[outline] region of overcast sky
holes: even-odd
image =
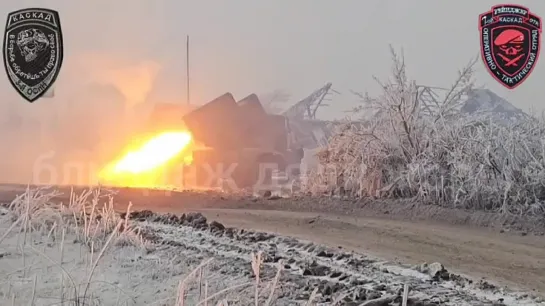
[[[2,0],[0,10],[4,13],[26,7],[48,7],[59,11],[64,35],[65,60],[56,85],[56,97],[29,104],[19,97],[4,74],[0,78],[1,110],[16,109],[24,116],[39,118],[50,115],[52,109],[64,109],[64,116],[73,116],[67,109],[79,111],[78,128],[82,129],[94,124],[83,119],[93,113],[104,112],[114,103],[138,104],[144,101],[185,103],[185,52],[186,34],[191,36],[191,100],[195,103],[203,103],[227,91],[240,98],[252,92],[265,93],[278,89],[291,93],[294,100],[299,100],[329,81],[343,96],[334,99],[331,108],[319,115],[328,119],[342,116],[355,100],[348,90],[373,92],[377,89],[372,76],[384,77],[388,75],[390,62],[389,44],[404,50],[410,76],[423,84],[447,86],[455,79],[457,70],[479,53],[478,16],[499,2],[486,0],[438,1],[434,0],[199,0]],[[524,84],[512,91],[505,89],[489,76],[479,59],[477,80],[522,109],[534,108],[543,109],[545,102],[545,59],[540,59],[532,74]],[[541,0],[510,1],[525,5],[536,14],[545,17],[545,1]],[[92,95],[100,91],[100,100]]]
[[[79,89],[89,75],[100,76],[102,82],[111,82],[131,100],[144,100],[151,90],[161,92],[163,96],[152,94],[157,99],[185,100],[185,36],[191,36],[191,60],[192,102],[203,103],[229,90],[239,97],[252,92],[262,93],[278,89],[288,91],[297,100],[327,82],[332,82],[335,89],[346,93],[339,104],[323,115],[340,117],[352,98],[347,90],[373,90],[372,75],[385,76],[388,72],[389,59],[388,44],[404,49],[410,74],[421,83],[446,86],[454,79],[456,71],[479,52],[477,16],[499,2],[480,0],[439,1],[435,0],[276,0],[272,1],[238,0],[223,1],[143,0],[41,0],[4,0],[0,6],[2,12],[33,6],[54,8],[60,12],[64,34],[66,58],[57,85],[57,95],[61,97]],[[523,109],[533,106],[541,109],[545,95],[545,86],[541,86],[545,73],[545,62],[541,60],[526,83],[513,91],[504,89],[485,72],[483,63],[479,63],[478,80]],[[23,103],[2,75],[0,87],[6,103]],[[514,1],[527,6],[538,15],[545,15],[545,0]],[[56,104],[54,99],[38,104]]]

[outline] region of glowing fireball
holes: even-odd
[[[192,141],[191,133],[184,131],[172,131],[170,132],[164,132],[152,137],[136,148],[128,149],[122,157],[110,163],[100,171],[99,176],[100,181],[113,186],[144,187],[159,187],[157,180],[164,175],[165,168],[174,160],[181,159],[187,164],[191,162],[191,155],[188,149]]]

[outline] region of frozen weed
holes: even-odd
[[[369,197],[415,198],[422,202],[454,208],[472,209],[521,215],[543,216],[545,212],[545,124],[544,118],[525,117],[510,121],[502,120],[484,113],[462,114],[460,110],[467,96],[472,94],[473,86],[472,75],[475,61],[471,61],[459,74],[457,79],[442,99],[435,97],[432,103],[423,103],[421,87],[407,77],[404,59],[393,51],[392,79],[384,83],[377,80],[383,91],[377,98],[359,94],[363,103],[353,111],[363,119],[346,121],[338,124],[336,132],[324,149],[317,154],[321,165],[310,174],[306,188],[313,193],[341,193],[356,197]]]

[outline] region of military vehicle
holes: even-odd
[[[199,107],[189,110],[185,107],[185,116],[180,113],[183,107],[174,105],[160,105],[153,111],[150,119],[157,128],[164,129],[175,129],[183,126],[191,132],[193,138],[192,157],[192,163],[183,167],[183,185],[187,188],[214,188],[227,186],[232,189],[251,188],[267,188],[272,182],[274,173],[285,173],[284,177],[290,177],[298,174],[300,164],[303,157],[303,148],[298,146],[293,136],[290,132],[289,121],[286,116],[266,113],[257,95],[252,94],[237,102],[231,93],[226,93],[221,96]]]

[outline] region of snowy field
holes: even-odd
[[[0,305],[368,305],[402,305],[404,286],[408,287],[408,305],[544,305],[538,298],[496,287],[483,281],[478,282],[450,273],[439,262],[412,266],[398,265],[365,255],[321,246],[310,242],[268,233],[228,228],[197,213],[181,215],[160,215],[147,211],[118,214],[113,211],[113,200],[94,191],[72,196],[70,202],[62,205],[53,202],[54,190],[29,190],[1,209],[0,256]]]

